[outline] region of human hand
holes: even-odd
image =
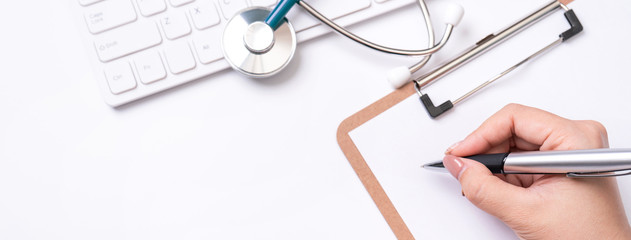
[[[594,121],[577,121],[569,120],[541,110],[511,103],[485,121],[481,126],[462,141],[449,148],[443,161],[444,165],[461,184],[463,193],[474,205],[505,222],[521,239],[631,239],[631,229],[623,207],[615,178],[571,178],[561,175],[494,175],[483,165],[476,161],[457,157],[488,153],[546,150],[561,150],[607,148],[608,144],[606,129],[599,123]]]

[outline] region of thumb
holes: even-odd
[[[529,205],[530,196],[526,189],[512,185],[493,175],[486,166],[476,161],[458,157],[451,155],[446,155],[443,160],[443,164],[453,176],[457,178],[461,185],[463,192],[469,201],[482,210],[497,217],[501,220],[507,222],[511,217],[518,216],[524,212],[524,207]]]

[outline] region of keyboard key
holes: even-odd
[[[70,0],[75,6],[72,11],[79,15],[78,21],[85,26],[80,33],[87,44],[94,44],[95,57],[89,59],[94,66],[106,93],[105,99],[110,105],[117,106],[162,91],[192,80],[200,76],[211,75],[230,67],[224,62],[221,46],[221,37],[226,20],[243,9],[252,6],[274,7],[280,0]],[[405,4],[413,4],[416,0],[351,0],[347,1],[325,0],[306,0],[327,16],[345,24],[361,22],[398,8]],[[296,29],[299,42],[325,34],[329,30],[311,27],[319,23],[299,7],[290,10],[289,17]],[[161,21],[167,16],[172,24],[184,27],[174,27]],[[367,6],[371,10],[361,10]]]
[[[187,43],[183,41],[179,41],[181,42],[173,43],[169,46],[167,46],[164,52],[170,71],[174,74],[178,74],[195,68],[196,64],[195,60],[189,47]]]
[[[188,22],[187,17],[182,13],[174,13],[174,14],[162,17],[160,20],[163,29],[167,38],[172,40],[189,34],[191,33],[191,28]]]
[[[87,6],[95,3],[98,2],[103,1],[101,0],[79,0],[79,4],[83,6]]]
[[[346,0],[344,4],[340,4],[336,1],[317,1],[315,7],[320,6],[324,15],[329,16],[333,19],[339,18],[361,10],[369,8],[371,4],[371,0],[354,0],[352,1],[347,1]]]
[[[194,1],[195,0],[169,0],[172,6],[176,7],[184,5]],[[205,0],[207,1],[209,0]]]
[[[334,0],[321,0],[319,1],[312,1],[308,2],[311,6],[325,16],[333,20],[370,7],[371,5],[371,0],[360,0],[344,1],[344,4],[339,4],[339,2]],[[294,8],[289,13],[287,18],[290,20],[297,32],[320,24],[318,20],[301,8]]]
[[[119,94],[132,89],[136,88],[136,82],[132,71],[128,62],[117,62],[107,66],[104,72],[111,91],[114,94]]]
[[[194,23],[196,28],[201,30],[215,25],[220,22],[220,18],[215,6],[212,2],[208,1],[202,1],[204,2],[199,2],[189,10],[191,18]]]
[[[219,6],[222,12],[225,19],[229,19],[233,17],[235,14],[243,9],[248,7],[247,0],[219,0]]]
[[[200,62],[204,64],[207,64],[223,58],[223,53],[221,47],[221,39],[222,29],[219,27],[215,27],[199,32],[195,37],[193,41],[196,52]]]
[[[276,5],[278,2],[278,0],[251,0],[253,6],[259,6],[270,7]]]
[[[134,61],[141,83],[147,84],[163,79],[167,76],[165,69],[160,56],[156,51],[150,51],[136,56]]]
[[[136,20],[136,14],[133,6],[130,0],[110,0],[89,6],[84,16],[90,32],[96,34],[125,24]]]
[[[120,57],[125,56],[138,51],[160,44],[162,40],[160,33],[155,24],[151,22],[145,22],[143,23],[136,23],[119,28],[102,34],[95,38],[94,44],[99,58],[102,62],[107,62]]]
[[[166,10],[166,5],[164,1],[165,0],[137,0],[137,3],[140,10],[141,14],[145,16],[149,16],[162,12]]]

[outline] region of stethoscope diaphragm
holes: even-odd
[[[296,37],[295,32],[291,24],[286,19],[275,31],[264,22],[270,12],[267,8],[256,8],[249,8],[240,12],[229,21],[225,28],[222,40],[222,47],[225,58],[234,69],[242,73],[252,77],[268,77],[282,70],[289,63],[293,56],[296,48]]]

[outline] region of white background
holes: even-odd
[[[392,67],[411,63],[416,60],[377,53],[331,34],[299,45],[295,58],[287,70],[272,79],[253,80],[232,71],[226,71],[115,109],[103,103],[78,32],[78,27],[67,1],[14,1],[0,8],[1,31],[0,60],[3,78],[0,83],[0,239],[388,239],[394,236],[341,152],[335,138],[337,126],[343,119],[392,91],[383,76]],[[580,77],[580,84],[592,84],[596,99],[627,94],[630,88],[623,70],[629,66],[627,41],[630,37],[627,25],[631,8],[627,1],[580,1],[573,5],[589,32],[598,30],[598,34],[585,35],[564,46],[565,52],[574,54],[572,60],[592,62],[591,68],[571,69],[571,77]],[[468,12],[443,55],[437,55],[435,64],[523,15],[547,1],[486,1],[461,1]],[[351,28],[363,36],[400,47],[417,47],[425,42],[418,10],[410,7]],[[598,117],[603,123],[618,123],[619,116],[629,116],[629,106],[620,102],[602,102],[619,106],[620,112]],[[629,130],[617,125],[618,134],[611,132],[612,146],[629,146]],[[530,93],[533,99],[554,96],[555,91],[541,81],[542,92]],[[476,113],[476,118],[484,118],[498,108],[490,107]],[[598,80],[603,76],[619,80],[601,85]],[[591,117],[577,111],[573,117]],[[463,128],[457,135],[464,137],[467,133]],[[496,104],[512,102],[502,98]],[[468,109],[465,103],[457,108]],[[557,52],[546,56],[553,59]],[[617,87],[610,84],[625,83]]]

